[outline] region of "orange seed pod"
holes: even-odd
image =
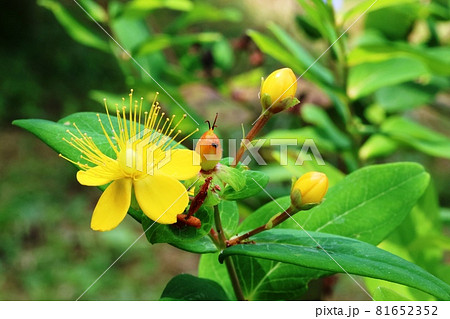
[[[199,140],[196,146],[195,150],[200,156],[201,160],[200,164],[203,171],[209,171],[215,168],[218,162],[221,160],[223,151],[220,140],[214,132],[218,115],[217,113],[212,126],[209,121],[205,121],[209,124],[209,130],[204,133]]]

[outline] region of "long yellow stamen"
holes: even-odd
[[[139,108],[139,118],[138,116],[139,120],[139,136],[142,136],[140,135],[141,133],[141,117],[142,109],[143,101],[143,97],[141,97],[141,102]]]
[[[100,118],[100,116],[101,115],[97,114],[98,120],[99,122],[103,132],[107,139],[109,144],[116,154],[117,156],[119,152],[114,144],[111,139],[109,135],[106,131]]]
[[[129,140],[128,127],[127,122],[126,124],[127,119],[126,114],[126,108],[124,105],[122,108],[123,119],[122,117],[124,130],[125,137],[125,141],[127,141]]]
[[[162,147],[161,145],[161,150],[165,151],[168,146],[169,146],[172,141],[174,141],[181,132],[181,130],[178,130],[176,134],[169,140],[163,143]]]
[[[66,157],[61,154],[59,154],[59,158],[60,157],[77,166],[81,168],[84,166],[88,166],[88,165],[80,163],[79,161],[77,162],[74,161]]]
[[[200,130],[198,128],[196,129],[186,136],[179,141],[174,145],[171,147],[169,148],[172,149],[173,149],[179,145],[183,142],[188,138]]]

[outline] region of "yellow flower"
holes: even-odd
[[[328,189],[328,180],[327,176],[323,173],[317,172],[308,172],[300,177],[294,184],[291,191],[291,203],[295,208],[302,209],[308,206],[319,204],[322,200],[326,193]]]
[[[80,184],[88,186],[99,186],[111,183],[102,194],[93,212],[91,226],[92,230],[105,231],[113,229],[124,219],[131,204],[133,193],[141,209],[149,218],[162,224],[171,224],[177,222],[177,215],[183,212],[189,202],[187,190],[179,180],[185,180],[194,177],[200,170],[198,153],[190,150],[174,148],[184,140],[197,131],[193,132],[177,143],[171,143],[182,131],[176,129],[185,116],[174,124],[175,115],[170,118],[161,113],[161,108],[156,101],[156,96],[149,110],[143,113],[143,98],[139,106],[136,100],[133,108],[133,98],[131,89],[129,111],[125,105],[120,111],[116,105],[118,133],[114,128],[105,99],[105,107],[112,134],[108,133],[98,114],[99,124],[115,157],[108,156],[100,150],[92,138],[81,132],[75,124],[78,135],[68,131],[71,136],[71,140],[63,139],[82,153],[81,157],[87,164],[73,161],[61,155],[60,156],[77,165],[80,169],[77,174],[77,179]]]
[[[295,75],[290,68],[282,68],[273,72],[262,82],[260,94],[261,103],[264,110],[268,110],[272,113],[277,113],[298,103],[299,102],[295,97],[297,89],[297,80]]]

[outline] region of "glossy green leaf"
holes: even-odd
[[[244,256],[232,256],[233,260],[244,296],[248,300],[293,300],[298,299],[307,291],[307,283],[312,279],[320,277],[329,274],[329,272],[324,272],[275,261],[258,258],[252,258]],[[225,265],[218,262],[218,253],[214,254],[205,254],[201,256],[199,266],[199,277],[213,280],[220,284],[227,293],[230,300],[236,300],[231,282]]]
[[[255,244],[237,245],[225,249],[220,255],[220,259],[230,256],[236,255],[263,258],[320,270],[336,272],[346,272],[357,275],[382,279],[413,287],[434,295],[440,299],[445,300],[450,300],[450,286],[417,266],[385,251],[366,243],[350,238],[322,233],[280,229],[273,229],[254,236]]]
[[[348,86],[347,93],[353,100],[370,94],[382,87],[398,84],[416,79],[421,76],[427,75],[428,71],[424,64],[419,60],[411,58],[402,57],[400,58],[394,58],[387,60],[374,63],[363,63],[350,68],[348,79]]]
[[[232,167],[225,165],[219,164],[216,170],[215,176],[219,178],[222,183],[227,184],[236,191],[242,190],[246,186],[245,172],[240,169]]]
[[[160,243],[169,243],[181,249],[198,253],[208,253],[217,251],[217,248],[209,238],[208,235],[214,223],[212,207],[203,206],[194,214],[201,222],[201,227],[198,229],[191,226],[175,224],[171,225],[167,225],[159,224],[144,216],[142,222],[142,226],[148,241],[153,244]]]
[[[49,0],[39,0],[38,4],[48,9],[53,13],[60,24],[64,27],[67,32],[73,39],[82,44],[97,49],[107,52],[110,52],[109,44],[90,30],[85,27],[76,20],[64,7],[60,2]]]
[[[224,190],[221,197],[225,200],[235,200],[244,199],[255,195],[259,193],[267,184],[269,180],[267,176],[263,173],[259,171],[245,170],[244,169],[243,173],[245,177],[245,186],[239,191],[234,190],[231,186],[227,186]]]
[[[327,275],[329,272],[320,271],[296,266],[278,261],[244,256],[232,256],[236,268],[237,274],[246,300],[298,300],[308,289],[307,285],[310,280]]]
[[[54,122],[40,119],[33,119],[17,120],[12,123],[15,125],[21,127],[32,133],[57,152],[76,162],[77,161],[83,162],[80,158],[81,153],[76,149],[64,141],[63,138],[70,140],[71,136],[67,131],[68,130],[74,134],[79,135],[72,123],[77,125],[82,132],[93,138],[93,140],[102,152],[108,155],[112,155],[113,153],[110,146],[99,125],[96,113],[87,112],[85,113],[76,113],[62,119],[58,122]],[[108,123],[107,115],[101,114],[102,123]]]
[[[278,228],[288,228],[297,230],[301,229],[300,225],[307,230],[324,229],[321,231],[352,237],[375,244],[380,242],[400,224],[422,193],[428,182],[428,176],[420,165],[412,163],[400,163],[398,164],[377,165],[362,169],[351,174],[331,188],[326,196],[325,202],[310,211],[300,212],[277,227]],[[270,202],[257,210],[243,221],[237,231],[241,234],[264,224],[274,215],[281,212],[290,206],[290,197],[286,196]],[[304,268],[305,273],[310,271],[311,275],[309,279],[305,276],[305,282],[321,276]],[[302,270],[286,268],[285,272],[294,272],[301,273]],[[290,267],[299,267],[291,265]]]
[[[239,221],[239,215],[238,206],[235,201],[228,201],[222,200],[218,206],[223,229],[227,238],[228,238],[234,235],[238,225]]]
[[[39,119],[29,119],[15,120],[13,124],[27,130],[39,138],[57,152],[74,161],[84,162],[80,157],[81,153],[76,149],[63,140],[63,138],[70,140],[71,136],[67,130],[78,136],[79,134],[73,124],[75,123],[81,132],[86,134],[91,137],[99,149],[105,154],[115,159],[115,154],[103,132],[98,120],[97,113],[89,112],[82,112],[72,114],[56,122]],[[109,120],[106,114],[100,113],[99,116],[107,131],[112,137],[112,132],[109,124]],[[116,132],[119,131],[116,116],[111,116],[111,122]],[[186,147],[180,145],[182,149]]]
[[[412,163],[396,163],[370,166],[361,169],[349,175],[328,190],[324,202],[311,210],[298,213],[277,227],[283,228],[300,229],[300,225],[307,230],[317,231],[351,237],[374,244],[378,244],[401,223],[423,193],[429,182],[429,176],[420,164]],[[239,227],[239,233],[247,231],[266,223],[274,215],[289,205],[289,197],[284,197],[263,206],[245,220]]]
[[[221,286],[216,282],[211,280],[200,278],[187,274],[181,274],[171,279],[162,293],[160,300],[169,301],[224,301],[228,300],[225,292]]]
[[[401,223],[422,195],[429,183],[429,175],[420,164],[413,163],[395,163],[391,164],[375,165],[363,168],[349,175],[329,190],[323,203],[309,211],[295,215],[294,219],[306,229],[356,238],[362,241],[377,244],[381,241]],[[298,228],[297,224],[292,226]]]
[[[217,247],[209,236],[204,236],[195,240],[180,241],[176,241],[169,243],[173,246],[185,251],[201,254],[207,254],[214,253],[218,251]]]
[[[433,156],[446,158],[450,158],[450,139],[447,137],[431,130],[419,124],[400,117],[391,117],[382,124],[381,131],[393,139],[397,141],[412,147],[420,151]]]
[[[236,300],[236,298],[229,275],[226,268],[225,264],[219,264],[218,259],[219,253],[215,253],[211,254],[203,254],[200,258],[198,269],[198,277],[208,279],[217,282],[223,288],[227,295],[229,300]]]
[[[440,265],[444,265],[444,255],[446,250],[450,248],[448,238],[442,238],[441,220],[439,214],[439,205],[438,196],[432,183],[430,183],[427,189],[411,212],[397,229],[385,240],[379,246],[379,247],[390,252],[419,266],[442,279],[446,280],[439,271]],[[401,286],[374,279],[366,280],[368,283],[367,287],[375,292],[377,287],[385,287],[394,290],[405,297],[414,300],[422,300],[429,301],[436,300],[432,296],[408,287]]]

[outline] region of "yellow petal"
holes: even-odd
[[[113,182],[112,184],[108,186],[101,196],[95,208],[91,222],[91,229],[99,231],[107,231],[113,229],[125,218],[131,202],[131,192],[132,180],[129,178],[123,178]]]
[[[155,175],[164,175],[172,177],[179,180],[186,180],[191,178],[195,176],[200,170],[200,157],[198,153],[191,150],[183,149],[177,149],[166,152],[166,158],[159,161],[156,167],[155,171]]]
[[[183,185],[174,178],[162,175],[148,176],[142,179],[134,180],[134,189],[136,198],[142,211],[151,219],[161,224],[174,224],[177,220],[177,215],[182,213],[188,204],[189,201],[187,191]]]
[[[109,169],[104,166],[97,166],[85,171],[81,170],[77,172],[77,179],[80,184],[87,186],[99,186],[104,185],[112,181],[121,177],[120,171],[114,172],[114,169]]]

